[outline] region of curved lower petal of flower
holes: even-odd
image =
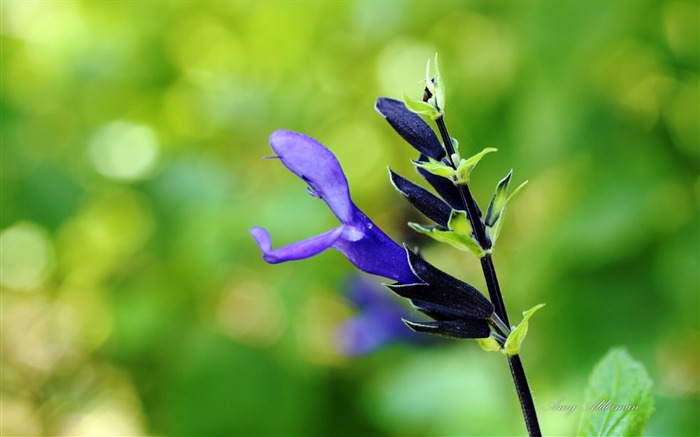
[[[308,258],[318,254],[334,245],[342,235],[344,230],[344,226],[340,226],[329,231],[314,237],[304,240],[276,249],[272,249],[270,236],[266,229],[259,227],[254,227],[250,231],[263,254],[263,259],[267,262],[273,264],[294,260],[298,260]]]

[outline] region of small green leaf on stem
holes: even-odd
[[[459,250],[472,252],[477,258],[482,258],[486,253],[474,238],[470,236],[460,234],[451,230],[446,230],[437,226],[425,226],[411,222],[407,224],[414,230],[418,232],[429,236],[437,241],[449,244]]]
[[[426,67],[425,81],[426,83],[424,95],[420,100],[411,99],[404,92],[404,101],[406,108],[415,113],[428,116],[432,119],[435,120],[444,115],[445,101],[445,89],[443,80],[439,70],[437,52],[434,61],[435,66],[434,70],[434,74],[431,74],[430,60],[428,60]]]
[[[485,222],[486,226],[492,227],[498,219],[506,205],[507,197],[507,191],[512,175],[512,168],[507,175],[498,183],[494,194],[486,212]]]
[[[540,304],[522,313],[524,317],[520,324],[512,330],[505,343],[503,350],[507,355],[512,356],[518,354],[520,351],[521,345],[528,331],[528,321],[536,311],[545,306],[545,304]]]
[[[418,161],[412,161],[415,166],[423,169],[435,175],[451,179],[453,179],[455,172],[453,168],[441,162],[435,160],[430,157],[428,162]]]
[[[440,113],[444,114],[445,106],[445,89],[444,82],[441,75],[439,68],[438,59],[438,55],[436,52],[434,62],[434,74],[432,80],[429,76],[429,73],[426,74],[426,80],[429,85],[429,89],[433,95],[434,101],[434,105]],[[430,63],[428,62],[428,72]]]
[[[508,179],[509,179],[510,173],[505,179],[500,182],[495,195],[487,211],[485,223],[487,236],[488,236],[494,246],[499,236],[505,217],[506,208],[515,195],[529,182],[526,181],[516,188],[512,194],[506,198],[499,212],[496,213],[500,199],[496,199],[499,194],[499,189],[502,183]],[[506,182],[506,186],[502,193],[504,197],[508,182]],[[497,205],[492,207],[495,203]]]
[[[403,100],[404,98],[404,103],[407,109],[417,114],[427,116],[434,120],[438,118],[441,114],[430,104],[421,100],[414,100],[410,98],[404,93]]]
[[[489,153],[495,152],[498,150],[494,148],[486,148],[477,154],[467,159],[463,159],[460,161],[456,171],[456,184],[463,185],[467,184],[469,180],[469,176],[472,170],[485,155]]]

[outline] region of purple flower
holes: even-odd
[[[418,255],[398,245],[385,234],[352,202],[346,178],[335,156],[316,140],[301,134],[280,130],[271,134],[270,143],[277,156],[287,168],[307,183],[309,193],[325,202],[340,221],[340,226],[314,237],[276,249],[272,249],[270,234],[263,228],[255,227],[250,230],[268,264],[308,258],[318,254],[329,248],[339,250],[360,270],[398,281],[388,287],[399,296],[409,299],[415,308],[431,317],[435,322],[416,322],[404,321],[412,330],[460,338],[484,338],[490,335],[489,321],[494,317],[494,307],[476,288],[445,273],[430,264]],[[397,177],[392,178],[397,188],[414,203],[425,204],[421,211],[438,222],[443,221],[448,207],[424,190],[420,190]]]
[[[310,194],[323,200],[339,220],[341,225],[320,235],[276,249],[272,249],[269,233],[263,228],[255,227],[251,229],[251,233],[263,253],[264,260],[273,264],[287,261],[303,259],[316,255],[329,248],[339,250],[360,270],[395,280],[402,283],[414,283],[419,281],[409,266],[406,251],[383,232],[352,202],[346,178],[335,155],[313,138],[294,132],[279,130],[270,135],[270,145],[285,166],[308,184]]]

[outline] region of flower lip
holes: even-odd
[[[271,238],[267,230],[260,227],[254,227],[249,230],[263,254],[263,259],[270,264],[275,264],[287,261],[304,259],[316,255],[330,247],[342,236],[344,229],[343,225],[324,233],[277,249],[272,249]]]

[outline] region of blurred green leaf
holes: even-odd
[[[654,409],[654,404],[651,392],[652,381],[643,365],[635,360],[623,349],[612,349],[596,366],[591,374],[586,392],[585,405],[579,426],[578,435],[595,436],[641,436],[647,422]]]

